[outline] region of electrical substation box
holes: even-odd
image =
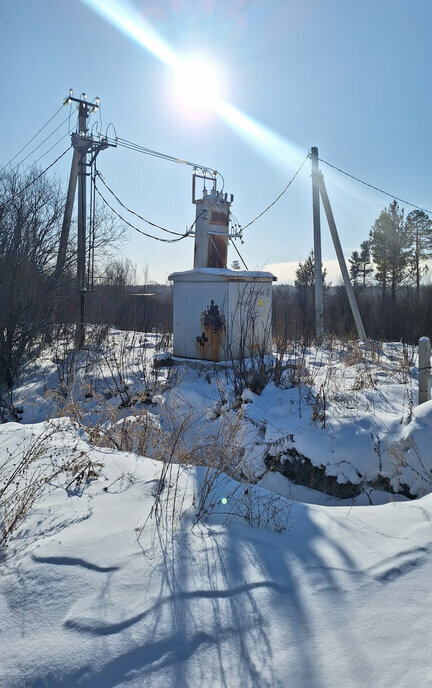
[[[206,183],[208,177],[194,173],[192,199],[196,206],[195,233],[194,270],[172,273],[168,278],[173,282],[173,354],[178,357],[212,361],[229,361],[271,353],[272,343],[272,282],[277,278],[269,272],[227,270],[228,241],[234,237],[229,234],[230,208],[233,197],[216,190],[215,178],[209,193],[204,186],[202,199],[195,199],[195,179],[200,176]]]
[[[237,360],[244,357],[251,357],[271,353],[272,343],[272,281],[276,279],[270,272],[237,271],[221,268],[197,268],[189,271],[174,273],[168,278],[173,281],[173,355],[180,357],[213,361]]]

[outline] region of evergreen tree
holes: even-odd
[[[373,271],[371,264],[371,260],[370,243],[367,239],[360,244],[360,261],[361,265],[362,285],[362,290],[364,294],[367,278]]]
[[[414,210],[408,214],[406,223],[412,236],[413,244],[412,267],[416,285],[417,292],[419,292],[420,286],[420,281],[422,274],[427,271],[427,267],[423,262],[432,256],[432,221],[424,211],[418,210]]]
[[[355,287],[357,285],[357,281],[361,273],[362,265],[360,255],[358,251],[353,251],[350,259],[349,260],[350,266],[349,270],[352,281]]]
[[[295,287],[304,289],[307,288],[311,288],[315,286],[315,265],[314,252],[312,249],[305,262],[299,262],[299,267],[296,269],[294,285]],[[322,269],[322,276],[324,289],[328,286],[325,281],[327,272],[326,269]]]
[[[398,204],[395,199],[390,205],[381,212],[370,231],[369,240],[372,257],[376,267],[375,278],[381,286],[383,298],[385,297],[387,288],[390,286],[392,302],[395,303],[396,293],[397,288],[407,279],[412,261],[412,233],[411,226],[404,220],[404,210],[399,208]]]

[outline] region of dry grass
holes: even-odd
[[[89,481],[97,477],[102,466],[91,461],[86,452],[79,449],[77,445],[70,445],[70,438],[66,438],[62,425],[50,424],[43,433],[20,445],[13,452],[8,448],[0,448],[0,550],[4,556],[9,541],[36,501],[51,486],[58,484],[60,478],[68,480],[64,488],[81,487]],[[53,442],[57,443],[67,441],[67,449],[63,454],[53,447]]]

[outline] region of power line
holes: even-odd
[[[421,210],[427,214],[432,215],[432,211],[407,201],[393,194],[391,194],[374,185],[367,182],[351,174],[332,164],[321,158],[319,158],[320,162],[321,162],[350,178],[391,198],[411,207]]]
[[[178,236],[184,237],[184,234],[167,229],[155,223],[148,220],[136,212],[127,207],[118,197],[108,185],[99,171],[97,171],[96,174],[101,180],[105,187],[109,192],[124,209],[128,212],[134,215],[146,223],[167,233]]]
[[[3,203],[0,206],[1,210],[3,208],[15,198],[22,193],[39,179],[51,168],[70,150],[70,146],[59,156],[47,167],[39,174],[28,183],[22,188],[16,192]]]
[[[69,133],[68,133],[64,135],[59,139],[45,152],[35,161],[30,164],[22,174],[22,176],[25,176],[37,163],[49,153],[62,141],[69,136]],[[12,169],[11,172],[13,171]]]
[[[36,133],[6,164],[0,169],[0,173],[14,161],[32,142],[48,125],[57,115],[63,107],[62,104],[60,107],[50,118]]]
[[[48,136],[20,161],[9,171],[12,172],[16,169],[47,141],[50,137],[68,121],[70,115],[59,124]],[[58,144],[55,144],[35,162],[31,166],[35,164],[43,157]],[[56,142],[58,143],[69,135],[69,132],[62,137]]]
[[[118,143],[116,144],[127,149],[142,153],[150,156],[159,158],[167,161],[186,165],[191,167],[208,173],[212,176],[216,175],[220,177],[222,182],[222,190],[223,190],[225,183],[223,175],[220,172],[202,164],[189,161],[185,159],[169,155],[140,145],[132,142],[120,137],[116,137],[115,139],[108,139],[108,141]]]
[[[113,207],[106,199],[95,184],[95,189],[98,194],[107,206],[120,220],[133,229],[143,235],[149,238],[165,243],[173,243],[178,242],[185,238],[189,236],[190,230],[176,239],[166,239],[155,236],[145,232],[128,221],[116,210]]]
[[[298,169],[285,187],[279,195],[275,198],[273,202],[268,205],[264,210],[249,222],[240,229],[241,233],[245,229],[251,225],[264,215],[267,211],[275,205],[286,192],[302,169],[306,161],[309,157],[308,153]]]

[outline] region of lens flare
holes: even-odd
[[[253,142],[254,146],[280,163],[287,165],[298,166],[305,157],[305,153],[296,148],[293,144],[245,114],[238,109],[226,102],[221,100],[217,104],[214,109],[225,119],[235,131],[249,142]]]
[[[181,66],[181,61],[151,26],[126,0],[81,0],[87,5],[102,16],[116,28],[132,39],[150,52],[169,67],[176,69]]]
[[[210,109],[216,112],[241,136],[265,155],[284,167],[293,167],[299,164],[304,157],[304,151],[300,151],[288,141],[223,100],[220,95],[218,80],[214,72],[200,60],[185,60],[178,57],[158,34],[126,0],[81,0],[85,4],[98,13],[114,26],[151,53],[174,71],[179,96],[184,103],[194,109]]]

